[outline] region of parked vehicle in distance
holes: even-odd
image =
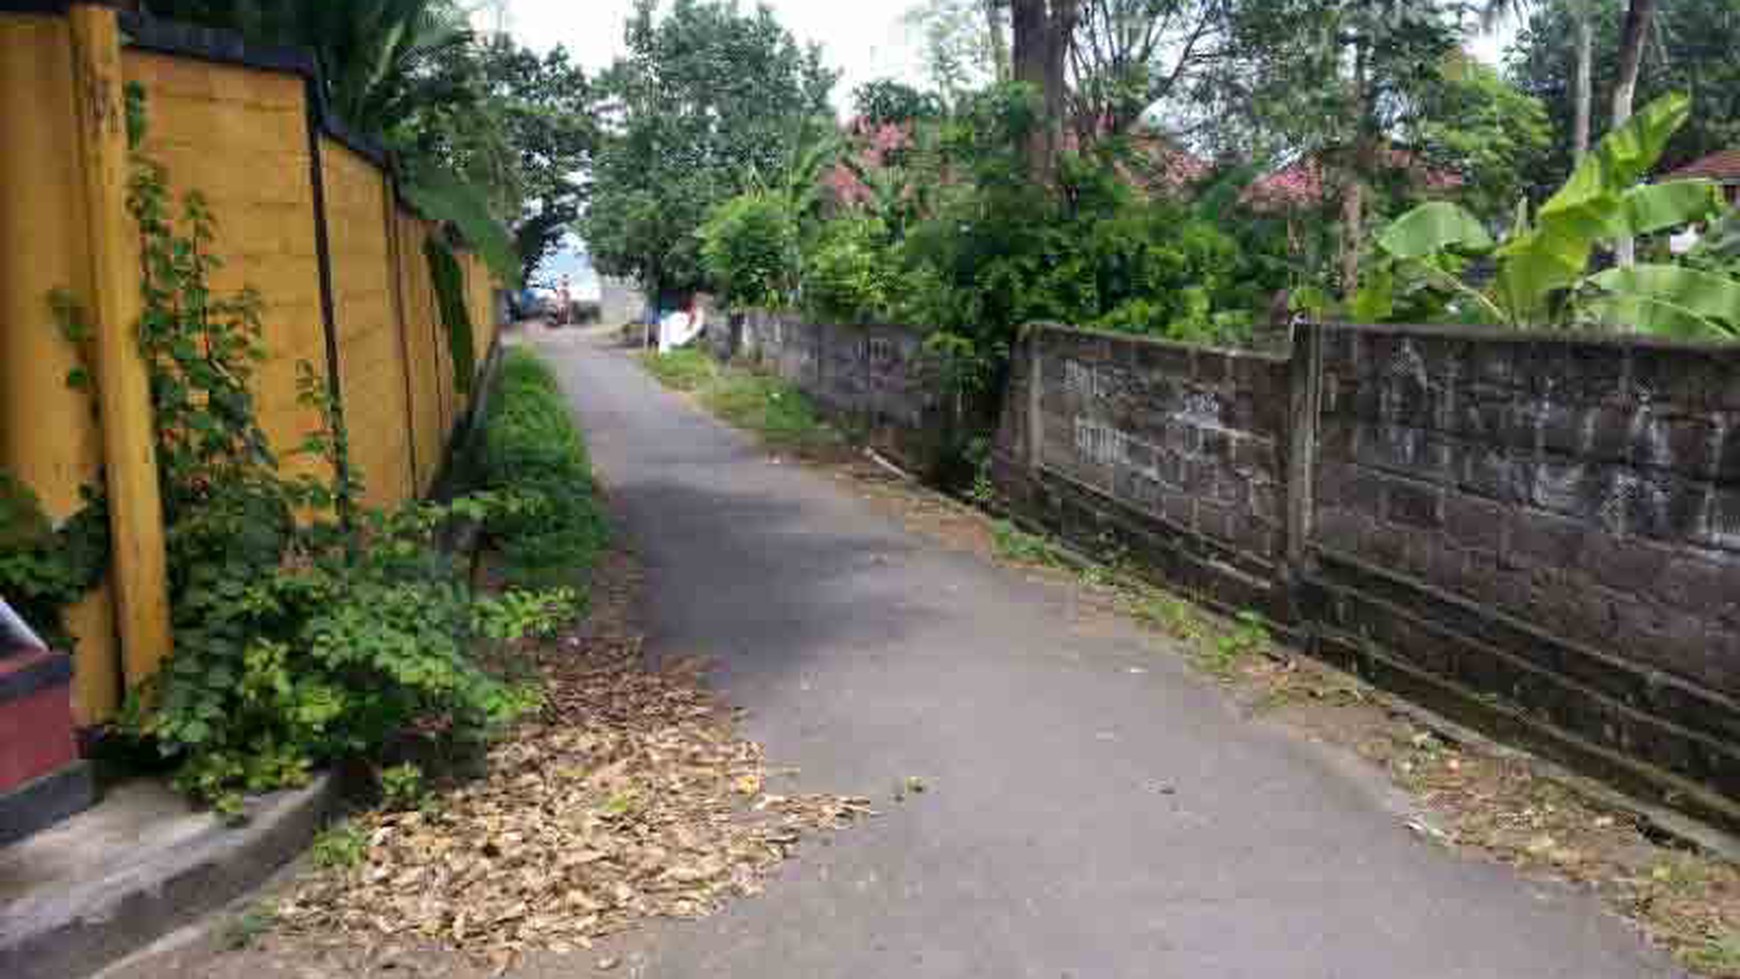
[[[556,302],[553,290],[541,287],[528,286],[510,294],[510,310],[515,320],[542,319],[551,317],[555,313]]]

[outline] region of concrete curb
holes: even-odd
[[[24,897],[0,909],[0,975],[10,979],[75,979],[92,973],[261,885],[278,869],[306,848],[333,808],[338,795],[335,778],[323,774],[307,787],[249,800],[246,824],[232,828],[211,815],[208,823],[182,841],[104,874]]]

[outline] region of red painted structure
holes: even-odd
[[[95,799],[89,765],[79,757],[71,699],[72,661],[66,654],[39,647],[25,629],[21,636],[0,631],[0,846],[19,840],[88,807]]]
[[[15,650],[0,656],[0,690],[17,687],[15,699],[0,700],[0,795],[72,765],[78,759],[69,687],[70,678],[57,678],[66,671],[58,668],[65,656],[46,650]],[[31,679],[39,671],[47,672],[48,679]]]

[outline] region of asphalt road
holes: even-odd
[[[1019,979],[1236,979],[1605,979],[1679,975],[1590,897],[1428,845],[1411,834],[1387,785],[1357,764],[1280,730],[1243,720],[1216,688],[1193,675],[1160,639],[1122,625],[1073,623],[1062,591],[916,537],[826,477],[772,459],[751,442],[663,390],[622,353],[567,335],[540,344],[556,365],[647,570],[651,640],[658,655],[712,657],[711,681],[748,712],[745,733],[766,745],[772,765],[800,765],[802,789],[872,795],[885,815],[804,849],[758,897],[704,922],[661,928],[625,958],[641,977],[757,979]],[[896,805],[889,796],[908,775],[922,777],[929,791]]]

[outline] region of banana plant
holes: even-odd
[[[1740,283],[1722,275],[1672,264],[1647,264],[1603,270],[1589,268],[1598,249],[1624,238],[1655,234],[1714,217],[1724,206],[1716,185],[1704,179],[1640,185],[1690,111],[1689,98],[1671,94],[1649,105],[1587,154],[1565,185],[1531,216],[1526,201],[1519,204],[1510,231],[1497,242],[1478,218],[1451,202],[1432,202],[1415,207],[1378,235],[1379,268],[1358,296],[1352,312],[1358,318],[1383,322],[1423,294],[1456,297],[1465,312],[1512,327],[1624,327],[1659,334],[1740,338]],[[1460,273],[1467,259],[1491,258],[1497,273],[1483,289],[1466,283]]]

